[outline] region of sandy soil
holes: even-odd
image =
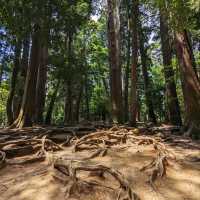
[[[154,158],[155,154],[152,146],[135,146],[119,150],[109,150],[108,154],[104,157],[98,157],[92,160],[92,162],[108,166],[118,170],[125,176],[132,188],[140,198],[142,200],[200,200],[200,155],[199,144],[194,144],[188,140],[181,140],[181,139],[172,144],[170,143],[166,144],[169,149],[175,153],[177,160],[170,163],[170,165],[167,169],[167,175],[162,179],[157,180],[155,184],[155,191],[148,182],[149,177],[148,171],[142,172],[139,170]],[[0,200],[60,200],[65,199],[65,194],[66,186],[53,179],[51,172],[51,167],[44,162],[40,163],[30,164],[19,166],[8,166],[5,168],[0,170]],[[116,194],[108,189],[102,187],[90,188],[85,187],[77,190],[75,195],[69,199],[102,200],[116,199]],[[89,151],[80,152],[75,154],[71,152],[71,148],[66,148],[65,151],[58,153],[70,157],[79,157],[89,155]],[[114,187],[118,187],[111,177],[107,177],[107,181],[100,181],[105,185]],[[86,174],[84,179],[88,178]]]

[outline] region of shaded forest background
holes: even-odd
[[[154,0],[150,1],[128,0],[113,0],[103,1],[87,0],[69,1],[31,0],[25,1],[21,0],[1,1],[0,17],[0,123],[2,127],[18,128],[40,124],[72,125],[84,120],[93,121],[103,121],[119,123],[128,123],[135,126],[137,121],[148,122],[155,124],[166,123],[179,126],[183,125],[189,135],[199,136],[200,126],[200,84],[199,80],[200,72],[200,0],[174,1]]]

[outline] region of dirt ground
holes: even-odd
[[[169,150],[173,151],[176,156],[176,161],[170,162],[170,164],[167,168],[167,175],[161,179],[158,179],[155,183],[155,189],[148,183],[149,177],[148,171],[140,171],[141,168],[152,160],[155,156],[155,151],[151,145],[145,146],[144,145],[138,146],[137,145],[119,149],[115,148],[111,148],[106,156],[93,158],[92,162],[104,165],[119,170],[127,180],[134,192],[138,195],[141,200],[200,200],[200,147],[199,143],[195,143],[188,140],[177,139],[176,142],[170,143],[165,143]],[[16,165],[8,166],[0,170],[0,200],[49,200],[66,199],[65,195],[66,185],[59,182],[52,177],[51,166],[48,166],[45,161],[32,164],[27,164],[22,166]],[[105,187],[96,186],[95,188],[87,186],[78,189],[69,199],[73,200],[77,199],[92,200],[102,200],[117,199],[116,194],[110,189],[107,187],[117,187],[117,185],[111,177],[107,177],[107,180],[99,180]],[[63,151],[58,153],[59,155],[76,158],[87,156],[89,155],[89,151],[83,151],[75,153],[72,153],[72,148],[68,147]],[[86,180],[90,178],[88,174],[83,174],[79,176],[84,176]]]

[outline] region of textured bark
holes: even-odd
[[[130,17],[131,19],[130,12],[130,4],[127,0],[126,4],[127,20],[127,30],[128,28],[127,43],[126,63],[125,74],[125,78],[124,85],[125,83],[124,94],[124,112],[125,122],[129,121],[129,103],[128,99],[129,95],[129,83],[130,71],[131,55],[130,57],[131,49],[131,39],[130,22]]]
[[[143,33],[141,22],[139,22],[139,29],[140,35],[139,33],[140,49],[140,54],[141,58],[142,70],[144,81],[144,90],[145,94],[146,104],[148,110],[148,114],[149,120],[150,121],[154,123],[156,123],[156,116],[154,112],[153,99],[152,93],[151,90],[150,80],[148,72],[148,59],[147,50],[145,48],[144,34]]]
[[[197,66],[195,61],[195,57],[193,51],[192,42],[191,35],[188,30],[187,32],[186,30],[186,35],[188,44],[190,49],[190,55],[192,62],[193,68],[197,77],[198,80],[199,78],[197,68]]]
[[[133,3],[132,12],[132,57],[131,76],[131,112],[130,123],[133,127],[134,126],[136,125],[137,111],[138,111],[137,104],[138,106],[137,99],[137,75],[138,57],[138,22],[139,8],[139,4],[138,0],[133,0],[132,5]]]
[[[85,78],[85,98],[86,112],[86,119],[89,120],[90,120],[90,105],[89,94],[89,90],[88,92],[89,88],[88,89],[89,86],[88,81],[88,77],[86,73]]]
[[[15,56],[13,68],[12,74],[11,81],[10,89],[7,101],[7,105],[6,107],[7,111],[7,115],[8,125],[11,125],[13,123],[14,119],[14,102],[14,98],[16,86],[18,73],[19,73],[20,66],[20,62],[21,46],[21,42],[17,42],[15,49]]]
[[[175,33],[177,54],[180,68],[182,84],[185,108],[185,125],[188,131],[187,135],[194,135],[198,137],[199,137],[200,129],[200,84],[195,73],[193,63],[191,56],[191,49],[188,42],[186,29],[181,31],[178,31]]]
[[[25,77],[24,78],[24,80],[26,76],[29,63],[29,59],[30,43],[30,36],[28,36],[23,42],[23,50],[21,68],[22,68],[21,71],[21,76]],[[23,81],[25,82],[25,80]]]
[[[179,104],[176,90],[176,86],[174,78],[174,73],[172,65],[172,50],[171,46],[170,41],[168,26],[166,15],[166,13],[162,10],[160,10],[160,31],[161,35],[162,51],[163,57],[164,73],[166,85],[167,102],[168,106],[168,118],[171,124],[176,125],[181,125],[182,123]]]
[[[121,74],[120,53],[120,29],[119,8],[119,0],[109,0],[107,1],[108,5],[108,33],[109,49],[109,53],[110,73],[110,81],[111,95],[112,113],[112,117],[114,122],[119,122],[117,123],[123,122],[123,118],[122,91],[122,85]]]
[[[55,103],[58,91],[60,84],[60,80],[59,80],[51,97],[51,99],[48,107],[46,116],[45,120],[45,124],[47,124],[47,125],[51,124],[51,122],[53,110]]]
[[[18,103],[15,114],[15,120],[19,114],[22,103],[23,98],[24,88],[26,77],[28,67],[29,63],[29,58],[30,42],[30,37],[26,37],[28,38],[24,39],[23,44],[23,50],[21,62],[20,69],[20,81],[18,85],[19,85],[18,88],[19,88],[18,93]]]
[[[66,87],[65,104],[65,109],[64,124],[68,124],[73,123],[74,119],[73,112],[73,107],[72,90],[72,86],[73,88],[72,81],[72,77],[70,75],[66,77],[66,81],[65,83]],[[73,37],[73,33],[69,31],[67,35],[67,39],[66,46],[67,50],[68,64],[68,70],[72,69],[72,47]]]
[[[44,45],[41,49],[40,65],[39,67],[37,80],[36,99],[36,123],[43,123],[43,115],[45,103],[46,94],[46,90],[47,72],[47,67],[48,53],[48,49],[47,45]]]
[[[22,128],[20,127],[32,126],[34,113],[35,113],[35,103],[36,87],[37,75],[39,66],[40,50],[40,30],[39,26],[35,26],[34,29],[35,29],[32,36],[32,44],[31,51],[30,64],[28,68],[27,73],[23,98],[22,104],[20,110],[18,117],[15,121],[11,126],[12,127],[17,127]]]
[[[83,84],[80,84],[77,98],[76,102],[75,113],[74,115],[76,116],[74,117],[76,122],[78,123],[79,121],[80,107],[81,100],[83,92]]]
[[[69,80],[67,84],[67,93],[65,99],[65,113],[64,120],[64,124],[69,124],[73,123],[74,119],[73,114],[73,106],[72,91],[72,87],[71,80]]]

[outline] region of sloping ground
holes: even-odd
[[[77,174],[76,187],[69,188],[70,183],[69,177],[65,181],[66,175],[62,180],[55,172],[55,167],[51,164],[55,162],[55,158],[62,158],[61,161],[66,160],[73,160],[79,164],[80,160],[84,160],[84,166],[105,166],[112,170],[116,170],[119,174],[128,184],[131,189],[138,197],[132,195],[132,199],[151,200],[200,200],[200,153],[199,144],[187,139],[183,139],[176,136],[163,139],[162,142],[168,150],[177,159],[169,159],[166,169],[166,174],[162,177],[158,177],[154,180],[153,185],[150,182],[152,173],[152,169],[140,170],[145,166],[152,162],[156,157],[157,153],[154,143],[139,142],[135,143],[130,142],[115,144],[107,149],[106,155],[97,155],[91,158],[91,156],[96,150],[85,148],[87,145],[83,144],[81,151],[74,152],[74,147],[80,139],[73,142],[62,150],[53,153],[53,161],[46,161],[29,164],[17,165],[9,164],[0,170],[0,200],[44,200],[67,199],[95,200],[128,199],[127,194],[121,192],[123,188],[119,189],[119,184],[112,174],[99,174],[99,171],[87,172],[83,170]],[[29,156],[13,158],[21,160]],[[148,136],[148,142],[150,137],[155,141],[155,136]]]

